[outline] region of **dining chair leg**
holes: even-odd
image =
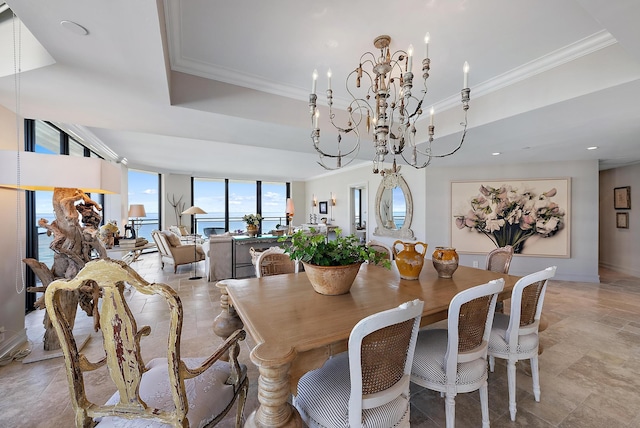
[[[535,401],[538,402],[540,401],[541,390],[539,380],[539,375],[538,356],[536,355],[530,359],[531,370],[533,385],[533,389]]]
[[[482,416],[482,424],[483,428],[489,428],[490,426],[489,416],[488,393],[488,384],[486,380],[479,390],[480,399]]]
[[[489,356],[489,368],[490,372],[494,373],[495,363],[495,357],[491,356]]]
[[[517,409],[516,406],[516,359],[508,359],[507,364],[508,390],[509,392],[509,407],[511,420],[515,422]]]
[[[446,393],[445,400],[446,422],[446,428],[455,428],[455,399],[456,393]]]

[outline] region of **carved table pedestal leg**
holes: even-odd
[[[245,427],[274,427],[303,428],[303,423],[298,412],[288,401],[291,394],[289,373],[291,364],[297,353],[292,349],[287,350],[277,346],[271,346],[264,343],[255,347],[251,353],[251,360],[258,366],[260,375],[258,381],[258,400],[260,405],[247,419]]]
[[[243,328],[243,324],[241,320],[238,316],[233,307],[229,305],[229,300],[226,288],[227,284],[225,279],[216,283],[216,285],[220,290],[221,294],[220,301],[220,305],[222,309],[221,313],[214,319],[213,330],[216,335],[224,339],[228,338],[235,330]],[[221,359],[228,360],[228,354]]]

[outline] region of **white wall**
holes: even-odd
[[[599,240],[600,244],[599,259],[602,266],[635,276],[640,276],[640,267],[637,262],[640,248],[640,164],[630,166],[601,171],[599,176],[600,194],[600,203],[599,207],[600,223]],[[615,187],[631,186],[631,210],[618,210],[614,209],[613,195]],[[616,212],[629,213],[629,229],[616,228]]]
[[[511,266],[511,274],[524,275],[554,265],[558,266],[557,279],[572,281],[599,282],[598,269],[598,161],[577,161],[537,164],[515,164],[498,167],[469,166],[452,168],[441,168],[430,166],[423,170],[418,170],[405,166],[401,171],[412,193],[414,204],[414,213],[412,227],[416,240],[428,244],[427,255],[431,254],[436,246],[447,246],[451,244],[450,233],[451,218],[450,181],[488,179],[496,180],[571,177],[571,258],[515,256]],[[338,195],[334,223],[348,230],[349,222],[348,203],[343,202],[348,196],[350,185],[368,183],[368,223],[367,239],[376,239],[391,245],[396,239],[373,236],[375,195],[381,178],[371,172],[370,164],[360,168],[351,168],[306,182],[306,222],[311,211],[311,195],[315,193],[319,200],[327,200],[331,191]],[[462,254],[460,258],[462,265],[472,266],[475,260],[482,267],[485,262],[484,256]]]
[[[25,255],[25,230],[24,191],[20,191],[0,188],[0,223],[3,227],[2,245],[0,245],[0,325],[5,327],[5,340],[0,343],[0,357],[26,342],[27,338],[24,323],[25,291],[23,285],[23,274],[26,266],[21,262]],[[23,148],[23,129],[20,130],[20,143],[17,142],[16,125],[16,118],[14,113],[0,106],[0,150],[17,150],[18,147]],[[24,122],[20,118],[20,127]]]
[[[163,194],[160,195],[162,211],[162,221],[161,230],[167,230],[169,226],[178,224],[173,206],[169,203],[169,199],[178,201],[181,197],[181,201],[184,205],[183,211],[192,206],[191,195],[191,176],[187,175],[169,174],[162,174],[162,179]],[[182,224],[190,228],[191,222],[191,215],[182,215]]]

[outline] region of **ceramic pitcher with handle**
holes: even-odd
[[[427,244],[420,242],[405,242],[398,240],[394,242],[392,249],[398,270],[402,279],[413,280],[417,280],[424,264],[424,260],[427,249]],[[403,249],[399,252],[397,248],[398,243],[402,245]],[[422,248],[421,252],[416,251],[416,246],[421,246]]]

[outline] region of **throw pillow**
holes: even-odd
[[[170,246],[175,247],[180,246],[181,244],[180,237],[174,233],[170,231],[163,231],[163,233],[167,239],[167,242],[168,240]]]

